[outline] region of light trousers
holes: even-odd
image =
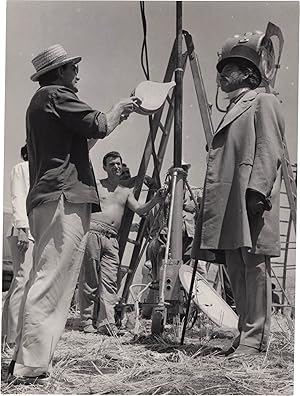
[[[235,250],[225,250],[226,261],[227,269],[236,305],[236,309],[239,317],[240,345],[250,346],[261,351],[266,350],[270,334],[271,314],[271,271],[270,256],[256,255],[248,252],[248,248],[243,247]]]
[[[63,194],[58,201],[48,202],[34,208],[29,215],[30,230],[35,240],[33,255],[33,267],[26,286],[21,308],[17,339],[14,359],[16,363],[14,371],[15,375],[35,376],[51,370],[51,364],[54,352],[65,326],[71,301],[79,274],[83,256],[90,219],[90,204],[76,204],[65,201]]]
[[[29,277],[29,274],[32,267],[32,257],[33,243],[30,239],[27,252],[20,252],[17,245],[18,241],[18,236],[8,236],[8,242],[10,247],[13,269],[13,278],[9,289],[5,297],[2,313],[2,340],[8,344],[12,344],[15,342],[17,334],[17,326],[20,308],[25,286]]]
[[[100,224],[98,232],[94,223],[94,228],[89,233],[82,267],[79,280],[79,299],[81,322],[83,327],[94,324],[97,328],[110,324],[115,324],[115,306],[118,302],[117,291],[117,277],[119,265],[119,245],[116,236],[108,236],[101,233],[101,226]]]

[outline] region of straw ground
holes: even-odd
[[[78,313],[72,312],[64,333],[58,345],[54,360],[54,370],[47,385],[21,385],[9,384],[4,381],[9,361],[8,356],[2,356],[2,394],[128,394],[135,395],[142,394],[221,395],[293,395],[293,364],[294,332],[293,321],[280,314],[272,315],[272,334],[267,354],[249,359],[233,360],[217,355],[216,350],[230,345],[232,333],[217,331],[207,319],[200,318],[193,327],[187,331],[184,346],[179,344],[174,325],[167,325],[162,337],[150,336],[151,321],[140,320],[139,335],[134,337],[130,332],[123,337],[109,337],[79,332],[78,321]]]

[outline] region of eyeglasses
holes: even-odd
[[[73,64],[72,67],[72,69],[75,73],[77,75],[79,71],[79,68],[77,64]]]

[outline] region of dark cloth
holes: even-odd
[[[27,143],[29,160],[30,188],[27,200],[27,214],[31,212],[34,207],[49,201],[57,201],[62,193],[66,200],[72,203],[93,203],[93,211],[100,210],[99,201],[95,185],[95,180],[92,167],[89,162],[89,158],[87,142],[87,138],[105,138],[107,130],[105,114],[91,108],[85,103],[81,101],[73,91],[63,86],[51,85],[41,88],[35,93],[28,107],[26,117]]]

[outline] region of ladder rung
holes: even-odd
[[[127,241],[132,244],[137,245],[139,244],[139,242],[132,239],[131,238],[127,238]]]
[[[272,304],[272,306],[281,307],[288,307],[292,308],[295,306],[291,304]],[[282,290],[278,290],[278,292],[283,293],[283,292]]]
[[[164,125],[160,122],[159,125],[160,128],[165,135],[167,135],[167,131]]]
[[[169,94],[166,99],[169,104],[172,105],[173,103],[172,99],[169,97]]]

